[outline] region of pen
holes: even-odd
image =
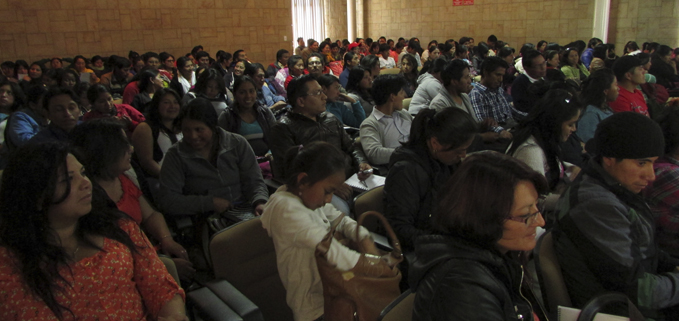
[[[359,171],[359,174],[371,174],[373,173],[373,169],[371,168],[372,169],[363,170]],[[360,180],[360,183],[366,187],[367,190],[368,186],[365,181],[366,180]]]

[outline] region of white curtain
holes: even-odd
[[[296,48],[298,45],[296,40],[301,36],[304,40],[306,45],[307,39],[312,38],[320,43],[325,38],[324,31],[325,27],[323,17],[324,13],[323,0],[292,0],[293,36],[293,48]]]

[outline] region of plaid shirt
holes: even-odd
[[[505,123],[512,118],[512,107],[505,97],[503,89],[500,87],[494,90],[492,90],[479,83],[474,83],[474,87],[469,95],[470,100],[477,119],[482,121],[488,118],[494,119],[497,123]],[[506,129],[500,126],[490,128],[495,132],[501,132]]]
[[[658,159],[654,165],[656,180],[645,191],[646,196],[651,200],[651,207],[657,218],[657,231],[656,238],[660,247],[673,255],[679,254],[679,242],[676,241],[679,237],[679,160],[673,158],[668,156],[665,156]]]

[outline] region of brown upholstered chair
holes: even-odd
[[[407,98],[402,101],[402,103],[403,109],[408,110],[409,108],[409,106],[411,102],[412,98]]]
[[[265,320],[279,320],[284,321],[293,320],[292,312],[286,302],[286,292],[283,286],[278,273],[275,250],[273,242],[261,224],[259,217],[251,220],[240,222],[215,234],[212,238],[210,244],[210,250],[215,278],[226,280],[259,307]]]
[[[573,307],[564,281],[560,266],[555,252],[552,232],[548,231],[540,238],[534,251],[535,266],[539,281],[545,308],[549,311],[546,312],[554,319],[557,320],[558,306]]]
[[[354,212],[357,217],[367,211],[376,211],[380,213],[384,213],[383,196],[383,186],[379,186],[371,190],[365,191],[354,198]],[[376,232],[380,224],[376,217],[369,217],[363,222],[363,226],[371,232]]]
[[[400,73],[400,68],[389,68],[385,69],[381,69],[380,71],[380,75],[389,74],[396,74]]]
[[[410,290],[408,290],[403,293],[391,303],[381,312],[380,316],[377,321],[412,321],[412,313],[415,295],[417,295]]]

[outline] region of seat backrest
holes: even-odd
[[[367,211],[376,211],[380,213],[384,213],[383,192],[384,186],[380,186],[364,192],[355,197],[354,202],[354,212],[357,217],[366,212]],[[369,216],[363,223],[363,226],[371,232],[376,232],[380,224],[377,218],[373,216]]]
[[[241,222],[217,233],[212,238],[210,244],[210,251],[215,277],[225,279],[260,308],[265,320],[293,320],[292,312],[286,302],[286,293],[278,274],[275,250],[273,242],[261,224],[261,220],[258,217],[250,220]]]
[[[400,68],[386,68],[388,69],[384,69],[380,70],[380,75],[389,74],[397,74],[401,72]]]
[[[407,291],[403,293],[391,303],[381,312],[380,316],[377,321],[412,321],[412,313],[415,295],[411,290],[407,290]]]
[[[554,248],[554,244],[552,232],[548,231],[540,238],[535,249],[535,265],[545,306],[552,318],[556,319],[558,311],[558,306],[573,307],[566,287],[558,260]]]
[[[408,110],[409,108],[409,106],[411,102],[412,98],[405,98],[407,99],[403,99],[402,103],[403,109]]]

